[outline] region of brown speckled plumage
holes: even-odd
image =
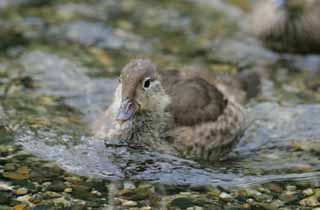
[[[245,117],[243,108],[239,105],[235,103],[230,101],[226,106],[224,110],[215,121],[209,121],[202,123],[196,124],[193,126],[180,126],[170,131],[170,132],[174,139],[174,146],[183,156],[195,159],[214,160],[225,157],[238,142],[244,130],[245,126]]]
[[[96,123],[94,132],[97,136],[105,138],[107,141],[120,140],[124,140],[130,143],[141,144],[152,150],[163,151],[179,155],[183,157],[200,160],[216,160],[225,157],[238,142],[246,126],[246,119],[244,109],[236,102],[228,99],[218,88],[204,80],[199,78],[194,78],[184,79],[177,74],[173,74],[169,77],[160,77],[156,75],[155,66],[148,60],[134,60],[126,66],[122,72],[121,77],[121,82],[117,89],[113,103],[108,109],[103,117]],[[130,104],[127,108],[137,107],[133,114],[129,110],[120,108],[123,104],[127,104],[130,97]],[[130,118],[123,120],[116,120],[119,115],[118,110],[125,116],[130,114]],[[145,83],[147,77],[147,81],[152,78],[148,84]]]

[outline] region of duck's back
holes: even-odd
[[[183,80],[175,79],[173,84],[164,82],[166,91],[171,98],[171,104],[167,107],[167,111],[172,115],[174,124],[168,134],[169,138],[176,150],[184,156],[193,159],[216,160],[226,155],[238,141],[239,137],[242,133],[245,126],[245,115],[243,110],[240,105],[226,99],[223,94],[215,86],[200,78],[195,78],[191,79]]]
[[[169,111],[173,117],[175,123],[179,126],[192,126],[201,123],[201,122],[214,121],[221,115],[226,106],[227,102],[223,95],[217,88],[206,81],[202,79],[198,78],[194,78],[180,81],[170,87],[171,88],[166,90],[168,94],[171,98],[171,104],[167,107],[167,111]]]

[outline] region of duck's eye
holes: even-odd
[[[120,77],[118,79],[119,84],[120,83],[122,82],[122,81]]]
[[[151,83],[151,80],[152,79],[148,78],[144,80],[143,86],[145,89],[149,88]]]

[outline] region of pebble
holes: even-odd
[[[42,187],[47,189],[51,184],[51,182],[43,182],[42,185]]]
[[[123,200],[119,198],[114,198],[112,202],[113,205],[117,206],[122,204]]]
[[[30,175],[30,171],[28,167],[24,166],[20,167],[17,171],[14,171],[4,172],[3,175],[5,177],[12,180],[20,181],[24,180],[29,179]]]
[[[170,205],[174,207],[177,207],[179,209],[186,209],[190,207],[193,207],[195,205],[192,199],[188,197],[181,197],[175,198],[175,199],[171,201]]]
[[[272,192],[279,193],[283,192],[282,191],[282,189],[280,185],[276,184],[271,184],[270,183],[269,188]]]
[[[17,205],[13,207],[13,210],[23,210],[27,209],[25,205]]]
[[[220,192],[219,198],[223,199],[224,200],[228,200],[232,199],[232,196],[230,194],[223,192],[221,194]]]
[[[181,195],[188,196],[188,195],[192,195],[192,193],[190,192],[180,192],[179,194]]]
[[[302,206],[315,207],[320,206],[320,202],[319,202],[317,197],[315,196],[311,196],[309,197],[304,199],[299,202],[300,205]]]
[[[185,210],[204,210],[204,208],[197,206],[193,206],[195,207],[190,207]]]
[[[83,181],[81,178],[73,176],[69,177],[64,177],[64,179],[68,182],[72,184],[78,185],[82,183]]]
[[[145,207],[140,208],[140,210],[151,210],[153,209],[149,206],[145,206]]]
[[[137,202],[133,201],[122,200],[122,206],[129,207],[135,207],[139,204]]]
[[[57,206],[69,207],[71,206],[71,202],[67,200],[65,199],[67,198],[61,197],[59,198],[57,198],[53,200],[53,203]]]
[[[313,189],[309,188],[304,190],[303,189],[303,194],[306,196],[310,196],[314,194],[314,193]]]
[[[22,202],[29,203],[29,202],[32,198],[32,196],[30,195],[23,195],[25,196],[21,196],[16,199],[18,201]]]
[[[6,183],[2,182],[0,182],[0,192],[2,190],[6,191],[10,191],[13,190],[13,187]]]
[[[56,198],[62,196],[60,194],[55,192],[49,191],[48,190],[45,194],[49,197],[52,198]]]
[[[299,204],[302,206],[315,207],[319,207],[320,205],[319,198],[320,200],[320,191],[319,189],[315,189],[315,191],[314,195],[308,197],[300,201]]]
[[[278,210],[278,207],[275,205],[267,203],[256,203],[256,205],[259,209],[264,210]]]
[[[101,196],[102,194],[102,193],[96,190],[92,190],[94,191],[91,191],[91,194],[98,196]]]
[[[66,193],[70,193],[74,190],[71,188],[65,188],[64,191]]]
[[[127,197],[127,199],[134,200],[144,200],[150,197],[153,192],[153,189],[148,186],[140,186],[135,189],[124,189],[119,192],[120,195]]]
[[[17,150],[16,149],[16,148],[12,146],[8,145],[0,145],[0,154],[3,153],[12,153]]]
[[[123,189],[136,189],[136,187],[134,183],[129,181],[125,181],[123,184]]]
[[[293,201],[297,199],[297,196],[295,192],[289,191],[287,191],[283,193],[279,196],[280,200],[281,200],[288,203],[289,202]]]
[[[20,188],[16,190],[16,194],[19,195],[24,195],[28,193],[28,189],[24,188]]]
[[[55,181],[53,182],[48,186],[47,190],[57,192],[63,192],[66,187],[66,186],[63,182],[59,181]]]
[[[209,194],[213,196],[214,197],[218,197],[219,196],[221,192],[218,188],[214,187],[213,189],[213,187],[209,189]]]
[[[284,202],[278,199],[273,201],[272,202],[271,204],[278,207],[279,209],[279,207],[284,205]]]
[[[292,192],[297,190],[297,187],[292,185],[290,185],[286,187],[287,192],[288,191],[291,191]]]
[[[251,205],[247,203],[244,204],[240,207],[243,209],[251,209]]]
[[[85,185],[73,185],[72,188],[72,193],[71,191],[72,196],[73,196],[80,199],[86,199],[84,200],[95,198],[96,196],[91,193],[91,191],[90,187],[89,187]]]
[[[16,165],[12,163],[8,163],[4,165],[3,169],[6,171],[14,171],[16,169]]]
[[[255,189],[248,188],[240,191],[240,194],[245,197],[248,198],[253,198],[255,201],[263,203],[264,202],[270,202],[272,200],[272,196],[267,193],[262,193],[260,192]],[[264,189],[266,188],[262,188],[259,190],[268,191],[270,190]]]

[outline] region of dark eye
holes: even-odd
[[[151,83],[151,80],[152,79],[148,78],[144,80],[143,86],[145,89],[149,88]]]
[[[120,83],[122,82],[122,81],[120,77],[118,79],[119,84]]]

